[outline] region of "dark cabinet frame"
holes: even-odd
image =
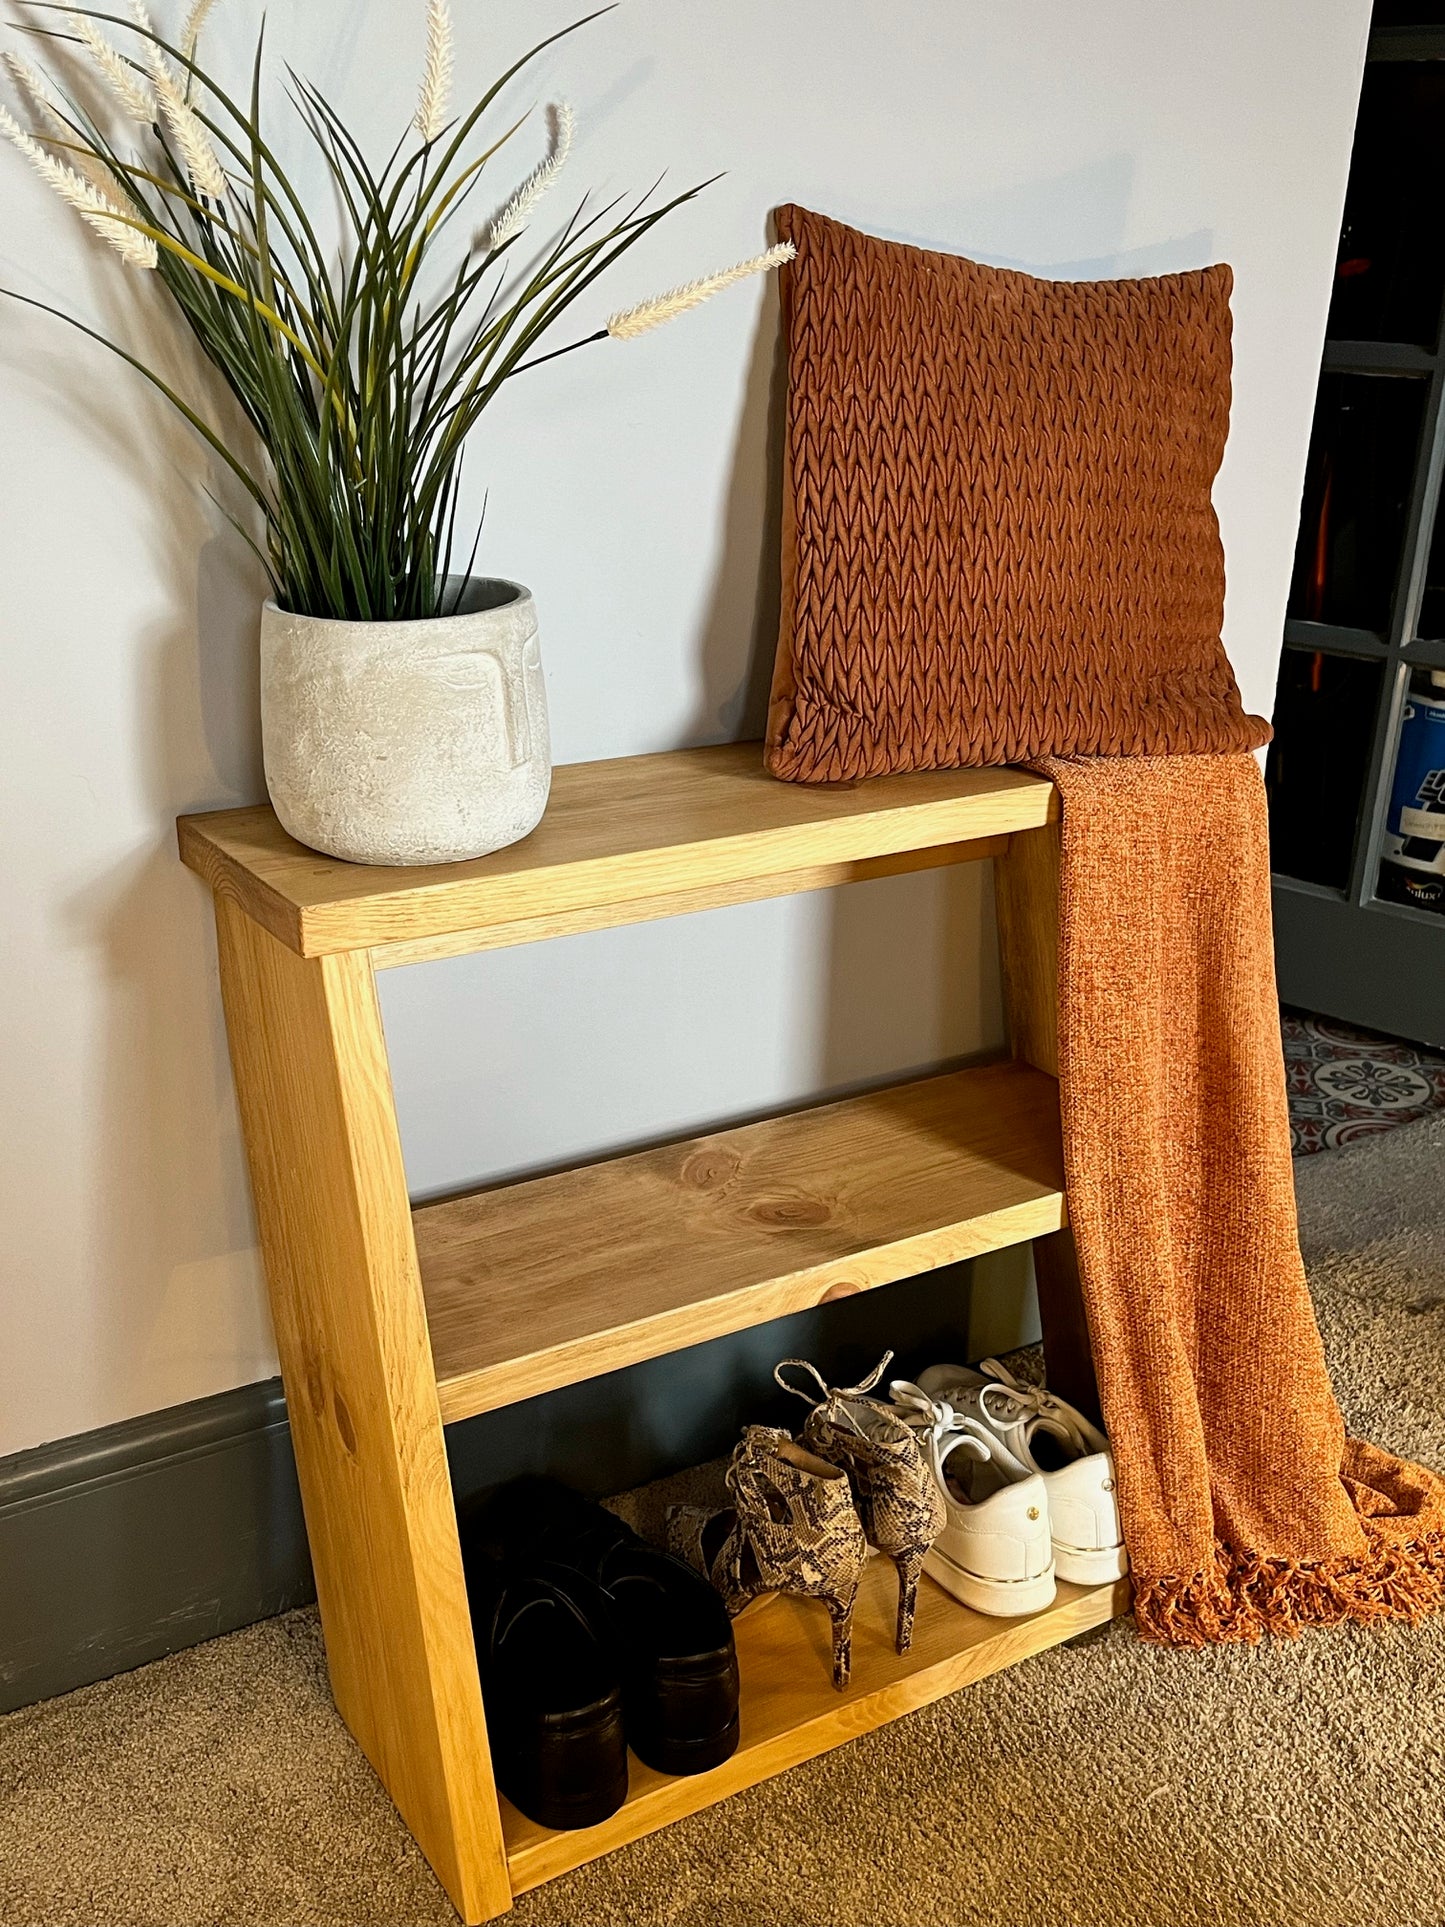
[[[1433,349],[1399,343],[1329,339],[1324,347],[1323,372],[1414,378],[1428,385],[1389,627],[1383,636],[1370,631],[1293,618],[1285,621],[1284,647],[1369,659],[1381,664],[1381,689],[1358,818],[1348,887],[1343,891],[1279,874],[1274,875],[1274,912],[1279,990],[1283,1001],[1421,1042],[1445,1045],[1445,915],[1374,897],[1402,714],[1413,669],[1445,667],[1445,640],[1422,641],[1416,637],[1445,465],[1445,331],[1438,325]],[[1368,61],[1445,60],[1445,27],[1379,29],[1371,36]]]

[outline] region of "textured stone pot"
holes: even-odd
[[[409,865],[474,858],[515,842],[533,830],[545,808],[551,780],[550,747],[535,606],[530,591],[512,582],[475,578],[463,589],[458,614],[432,619],[386,623],[296,616],[266,603],[261,628],[262,737],[267,786],[279,820],[292,837],[316,849],[354,862]]]

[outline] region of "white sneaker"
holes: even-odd
[[[1048,1392],[1017,1379],[995,1360],[986,1359],[979,1370],[941,1363],[921,1373],[918,1386],[930,1399],[944,1402],[958,1414],[974,1421],[1002,1447],[999,1464],[1017,1466],[1019,1480],[1041,1475],[1047,1494],[1055,1564],[1059,1578],[1085,1586],[1105,1585],[1129,1571],[1116,1495],[1113,1463],[1106,1436],[1074,1407]]]
[[[924,1558],[924,1571],[953,1596],[980,1613],[996,1616],[1022,1616],[1046,1609],[1057,1595],[1045,1479],[1026,1470],[987,1426],[907,1381],[896,1380],[890,1386],[894,1408],[918,1435],[927,1461],[946,1504],[947,1523]]]

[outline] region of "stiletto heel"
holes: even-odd
[[[754,1425],[746,1428],[725,1475],[736,1505],[716,1513],[693,1507],[674,1507],[667,1516],[670,1549],[714,1584],[731,1616],[762,1593],[781,1592],[823,1600],[833,1624],[833,1675],[839,1689],[847,1683],[850,1662],[852,1613],[868,1550],[845,1471],[795,1442],[785,1430]]]
[[[845,1599],[829,1598],[827,1602],[833,1633],[833,1684],[837,1690],[843,1690],[849,1682],[851,1671],[852,1624],[857,1588]]]
[[[926,1550],[911,1549],[892,1555],[898,1578],[898,1608],[896,1638],[897,1651],[901,1654],[908,1651],[911,1643],[920,1580],[924,1569]]]
[[[867,1541],[892,1558],[900,1578],[896,1641],[900,1655],[911,1645],[919,1579],[925,1555],[947,1522],[946,1506],[914,1431],[893,1408],[867,1394],[878,1384],[893,1356],[891,1351],[858,1386],[831,1389],[814,1366],[802,1360],[785,1360],[774,1370],[776,1383],[814,1406],[800,1435],[802,1442],[820,1457],[846,1471]],[[790,1383],[784,1374],[791,1369],[809,1373],[819,1389],[819,1397]]]

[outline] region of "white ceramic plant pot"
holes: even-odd
[[[475,578],[463,589],[456,615],[391,623],[297,616],[267,602],[261,626],[261,711],[266,782],[278,819],[290,835],[313,848],[354,862],[405,865],[451,862],[483,855],[527,836],[543,814],[550,788],[550,745],[535,607],[530,591],[512,582]]]

